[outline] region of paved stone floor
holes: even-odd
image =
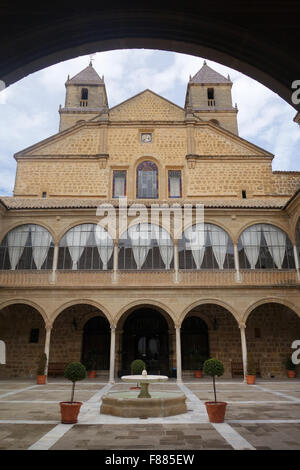
[[[50,378],[47,385],[37,385],[34,380],[0,380],[0,450],[63,450],[198,450],[300,450],[300,379],[290,379],[273,381],[260,379],[252,386],[243,383],[241,379],[218,379],[217,384],[217,399],[228,402],[225,422],[220,424],[211,424],[208,420],[204,402],[213,399],[212,383],[207,379],[187,379],[182,385],[177,385],[175,379],[170,379],[167,383],[150,385],[152,390],[183,391],[187,397],[187,413],[166,418],[120,418],[100,414],[101,396],[109,391],[128,390],[130,386],[119,381],[113,385],[107,383],[103,378],[87,379],[76,384],[75,399],[83,402],[77,425],[65,425],[60,423],[60,415],[59,402],[70,400],[71,385],[65,378]]]

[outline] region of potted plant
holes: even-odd
[[[90,378],[95,378],[96,376],[97,357],[98,356],[96,351],[89,351],[85,365],[88,372],[89,379]]]
[[[252,356],[250,355],[248,355],[247,360],[247,371],[246,378],[247,384],[255,384],[256,378],[256,365]]]
[[[76,382],[85,378],[86,376],[86,369],[84,365],[80,363],[73,362],[69,364],[66,368],[64,372],[64,376],[73,383],[72,387],[71,400],[70,402],[60,402],[61,416],[61,422],[65,424],[72,424],[76,423],[82,402],[75,402],[74,399],[75,386]]]
[[[214,401],[206,402],[205,403],[206,408],[209,419],[210,422],[215,423],[220,423],[224,422],[225,413],[227,404],[226,402],[219,402],[217,401],[215,381],[216,376],[221,377],[224,373],[224,367],[223,363],[219,360],[214,358],[212,358],[205,361],[203,366],[203,370],[205,374],[211,376],[213,380],[214,397]]]
[[[294,364],[290,356],[288,356],[285,363],[286,368],[288,377],[291,378],[295,378],[296,374],[296,364]]]
[[[144,371],[146,367],[145,362],[139,359],[135,359],[131,364],[131,374],[134,375],[141,375],[143,371],[143,369]],[[140,390],[140,389],[138,382],[136,387],[130,387],[131,390]]]
[[[192,353],[192,361],[194,372],[196,378],[202,378],[203,374],[203,367],[205,360],[206,362],[207,357],[203,356],[200,352],[196,351]]]
[[[47,356],[44,352],[40,357],[39,359],[37,371],[37,384],[45,384],[46,382],[45,368],[46,366],[47,360]]]

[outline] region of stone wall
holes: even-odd
[[[273,193],[271,166],[270,160],[265,161],[257,160],[250,161],[247,158],[245,161],[239,160],[228,160],[220,158],[208,158],[196,162],[194,168],[189,170],[188,175],[187,191],[189,197],[212,196],[216,198],[226,196],[229,198],[235,197],[242,198],[242,190],[246,190],[247,198],[251,197],[262,198]],[[215,152],[218,151],[216,146]]]
[[[61,197],[66,196],[89,197],[93,196],[98,197],[107,195],[108,179],[109,171],[100,167],[99,161],[95,159],[89,160],[75,160],[70,157],[69,159],[53,160],[44,160],[20,161],[19,166],[18,175],[15,186],[14,193],[17,196],[26,196],[42,197],[42,193],[46,192],[48,197]]]
[[[0,365],[0,377],[24,377],[28,378],[36,376],[37,367],[40,356],[44,351],[45,339],[45,332],[44,321],[40,314],[31,307],[21,304],[17,304],[12,306],[7,307],[0,311],[0,339],[4,341],[6,345],[6,365]],[[39,328],[39,338],[38,343],[29,343],[31,328]]]
[[[253,311],[247,321],[246,334],[248,354],[251,354],[256,362],[259,362],[261,374],[265,378],[269,378],[271,374],[276,378],[281,378],[286,377],[286,371],[284,366],[284,362],[287,356],[292,354],[294,350],[290,348],[293,341],[300,338],[300,320],[295,313],[286,307],[279,304],[271,304],[263,305]],[[256,337],[259,333],[261,337]]]

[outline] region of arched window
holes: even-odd
[[[132,226],[124,233],[119,242],[119,262],[118,260],[119,269],[137,270],[149,270],[153,269],[157,270],[162,269],[169,269],[173,268],[173,243],[169,234],[165,229],[153,224],[143,223]]]
[[[19,226],[10,231],[4,238],[0,246],[0,269],[10,269],[14,270],[19,269],[35,269],[39,270],[52,268],[54,246],[51,234],[44,228],[38,225],[32,224],[28,224]]]
[[[293,269],[295,268],[292,244],[285,232],[277,227],[270,224],[255,224],[244,230],[239,239],[238,245],[239,255],[239,263],[241,269]]]
[[[221,228],[215,225],[206,223],[204,224],[197,224],[185,230],[182,237],[178,242],[179,262],[179,269],[234,269],[234,254],[232,241],[226,232]]]
[[[158,170],[156,164],[150,161],[146,161],[139,164],[136,171],[136,190],[137,198],[152,199],[158,198]]]
[[[58,261],[58,269],[89,270],[105,270],[113,268],[113,240],[106,230],[101,226],[94,224],[81,224],[70,229],[63,237],[60,243]]]
[[[88,89],[86,88],[82,88],[81,91],[81,100],[88,100]]]

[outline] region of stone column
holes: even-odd
[[[180,334],[181,328],[180,326],[175,326],[176,332],[176,358],[177,378],[177,383],[182,383],[182,367],[181,348],[181,338]]]
[[[235,273],[235,278],[236,282],[241,282],[242,280],[239,268],[239,261],[238,248],[236,242],[234,245],[234,255]]]
[[[246,382],[247,364],[247,351],[246,336],[245,332],[246,324],[239,324],[240,331],[241,337],[242,354],[243,364],[244,378],[244,382]]]
[[[113,275],[112,280],[113,282],[117,282],[118,280],[118,241],[116,240],[114,240],[114,244],[113,259]]]
[[[178,248],[178,239],[174,240],[174,277],[174,282],[177,283],[179,282],[179,265]]]
[[[51,284],[55,284],[56,280],[56,274],[58,259],[59,245],[57,244],[55,244],[54,249],[53,261],[52,268],[52,272],[50,276],[50,282]]]
[[[45,374],[47,377],[48,373],[48,368],[50,349],[50,339],[51,335],[52,325],[46,324],[45,327],[46,331],[45,344],[44,351],[47,357],[47,360],[45,370]]]
[[[111,334],[110,353],[110,364],[109,379],[109,383],[115,383],[114,377],[115,363],[115,345],[116,333],[115,335],[116,328],[115,326],[111,326]]]
[[[299,269],[299,259],[298,255],[297,246],[295,245],[293,245],[293,249],[294,255],[295,264],[297,280],[298,281],[300,280]]]

